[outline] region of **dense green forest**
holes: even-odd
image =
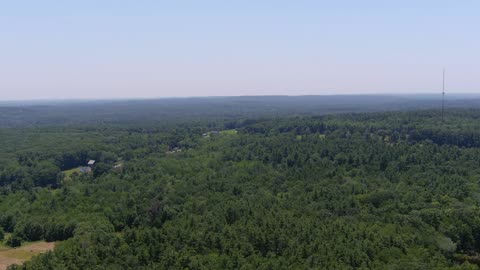
[[[6,124],[0,131],[0,234],[5,244],[16,246],[36,240],[59,241],[55,250],[35,257],[21,266],[15,265],[9,269],[308,269],[480,269],[480,109],[452,109],[442,123],[439,110],[363,113],[347,113],[331,115],[267,115],[253,118],[246,114],[204,116],[176,123],[174,118],[156,121],[103,121],[36,125],[30,120],[20,126]],[[85,166],[89,159],[97,160],[91,173],[71,172],[76,168]]]
[[[237,120],[241,118],[256,119],[267,117],[284,117],[359,112],[379,112],[396,110],[435,109],[441,104],[440,95],[340,95],[336,96],[258,96],[175,98],[136,100],[59,101],[46,101],[0,102],[0,127],[9,127],[70,126],[101,124],[118,124],[135,123],[177,126],[181,123],[191,125],[193,121],[202,121],[211,123],[213,121]],[[446,96],[447,107],[458,108],[480,108],[480,95],[457,95]]]

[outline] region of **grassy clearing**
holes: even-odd
[[[222,135],[234,135],[238,133],[238,131],[234,129],[228,129],[230,130],[213,131],[212,131],[205,133],[204,137],[206,138],[210,138],[211,137],[219,134]]]
[[[73,169],[62,171],[64,174],[65,175],[64,178],[65,181],[71,180],[72,175],[76,172],[76,173],[80,173],[80,169],[78,168],[73,168]]]
[[[238,131],[234,129],[230,129],[228,130],[224,130],[220,131],[220,134],[229,135],[234,135],[238,133]]]
[[[14,264],[21,264],[26,261],[30,259],[34,256],[54,249],[56,243],[52,242],[39,241],[39,242],[26,243],[20,247],[16,248],[12,248],[4,246],[5,245],[0,246],[0,270],[6,269],[9,265]]]

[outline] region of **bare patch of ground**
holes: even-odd
[[[41,242],[37,242],[26,244],[20,247],[16,248],[12,248],[0,247],[0,270],[5,270],[9,265],[16,264],[21,264],[26,261],[30,259],[34,256],[54,249],[56,242]]]

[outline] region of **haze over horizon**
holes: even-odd
[[[447,67],[447,93],[479,93],[480,82],[477,78],[480,73],[480,37],[478,33],[480,2],[470,1],[404,1],[400,3],[386,3],[382,1],[294,1],[231,2],[217,1],[144,1],[140,2],[87,0],[75,2],[41,1],[6,2],[0,4],[0,50],[4,52],[0,66],[0,100],[150,98],[208,96],[371,94],[385,94],[440,93],[442,85],[442,68]]]

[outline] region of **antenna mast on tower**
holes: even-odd
[[[443,79],[442,96],[442,124],[444,121],[444,113],[445,97],[445,68],[443,68]]]

